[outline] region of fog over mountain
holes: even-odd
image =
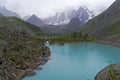
[[[73,9],[61,12],[57,13],[53,16],[51,16],[47,18],[46,17],[43,21],[47,24],[61,25],[59,24],[63,25],[61,24],[67,24],[74,18],[78,18],[81,22],[85,23],[89,20],[93,18],[95,16],[93,12],[88,9],[87,7],[83,6],[81,7],[80,7],[77,9]]]
[[[55,15],[57,12],[61,12],[69,8],[69,9],[73,8],[77,8],[81,6],[81,5],[85,5],[89,10],[94,11],[94,15],[95,13],[96,15],[100,13],[109,7],[115,0],[0,0],[0,6],[3,6],[7,8],[5,9],[11,10],[9,11],[15,12],[22,16],[23,17],[25,16],[34,14],[41,18],[45,18],[51,16],[51,15]]]
[[[17,13],[13,12],[12,13],[9,9],[8,11],[5,7],[0,7],[0,13],[5,16],[14,16],[20,18],[20,17]]]

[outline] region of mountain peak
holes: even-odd
[[[37,26],[44,25],[44,22],[38,17],[34,14],[29,18],[27,19],[27,23],[28,22]]]
[[[81,21],[85,23],[89,20],[93,18],[94,16],[93,17],[94,14],[86,7],[80,7],[76,9],[72,9],[57,13],[53,16],[51,17],[49,17],[45,19],[44,18],[44,22],[47,24],[55,24],[59,25],[64,24],[68,24],[71,20],[73,18],[79,18],[80,20]]]
[[[34,13],[31,17],[35,17],[38,18]]]

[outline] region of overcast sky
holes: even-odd
[[[88,8],[96,13],[98,13],[103,10],[105,9],[112,4],[115,0],[0,0],[0,6],[4,6],[8,9],[12,11],[16,12],[23,17],[23,16],[35,14],[38,16],[43,18],[49,16],[49,15],[53,15],[57,12],[59,12],[65,10],[69,8],[76,8],[82,5],[87,6]]]

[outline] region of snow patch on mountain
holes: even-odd
[[[80,7],[77,9],[66,10],[66,11],[56,13],[55,15],[44,19],[42,20],[47,24],[59,25],[68,24],[71,20],[71,19],[75,18],[79,18],[81,22],[82,21],[84,23],[85,23],[89,20],[93,18],[94,16],[93,12],[88,9],[87,7],[83,6],[81,7]]]

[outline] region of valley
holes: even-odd
[[[0,80],[32,80],[36,79],[37,80],[41,79],[60,80],[96,80],[120,80],[119,76],[120,74],[120,62],[119,58],[120,48],[120,0],[115,0],[107,9],[101,13],[97,15],[94,14],[94,12],[85,6],[79,6],[79,7],[75,9],[65,10],[60,12],[56,12],[54,15],[43,18],[41,18],[36,14],[33,13],[32,15],[26,15],[26,17],[23,17],[15,12],[13,12],[4,7],[0,7],[0,63]],[[61,74],[62,72],[61,71],[65,72],[65,76]],[[91,72],[91,75],[86,73]],[[43,75],[39,78],[38,75]],[[65,62],[65,64],[63,60],[67,60]],[[35,70],[39,68],[41,70]],[[43,65],[43,71],[42,69],[41,71],[42,67]],[[46,74],[47,76],[49,78],[46,78]],[[99,65],[99,68],[96,67]],[[49,73],[52,72],[53,69],[53,73]],[[52,75],[56,75],[55,77]],[[81,62],[82,64],[78,63]],[[68,64],[69,66],[65,65]],[[81,67],[82,66],[82,68],[78,68]],[[59,67],[60,71],[58,69]],[[62,77],[59,76],[62,75]],[[47,41],[48,43],[45,42]],[[108,71],[110,70],[111,72]],[[57,74],[54,73],[56,72]],[[81,74],[80,76],[78,75]]]

